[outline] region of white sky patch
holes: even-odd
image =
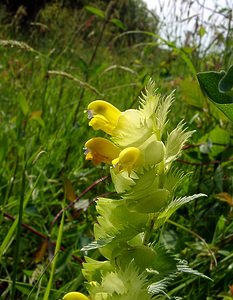
[[[159,34],[164,38],[170,41],[174,41],[180,45],[188,44],[192,46],[192,42],[201,43],[204,47],[201,48],[209,47],[218,33],[226,34],[229,21],[229,14],[233,12],[233,0],[142,0],[147,3],[148,9],[154,10],[159,17],[160,21],[159,28]],[[205,35],[198,41],[193,41],[194,35],[202,26],[205,30]],[[231,23],[231,29],[233,26]]]

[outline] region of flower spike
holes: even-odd
[[[82,248],[82,252],[97,248],[105,260],[99,261],[86,257],[83,267],[83,274],[87,281],[86,285],[89,297],[77,292],[71,292],[64,296],[63,300],[151,300],[154,294],[164,293],[166,286],[179,270],[178,260],[167,252],[161,243],[152,242],[152,238],[159,235],[152,233],[161,227],[180,206],[202,195],[195,195],[191,197],[175,198],[175,191],[184,175],[172,167],[173,162],[179,157],[183,146],[192,133],[186,129],[182,121],[170,133],[166,134],[165,127],[168,121],[167,116],[174,100],[174,93],[162,98],[156,91],[154,82],[150,80],[140,97],[138,109],[129,109],[122,112],[108,102],[101,100],[94,101],[89,104],[87,110],[90,125],[95,130],[101,130],[111,136],[111,141],[101,137],[95,137],[87,141],[85,145],[86,160],[92,160],[93,164],[105,163],[111,165],[110,172],[115,189],[118,195],[118,199],[98,198],[96,209],[98,214],[97,222],[94,226],[94,242]]]

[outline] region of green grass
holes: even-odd
[[[170,295],[182,296],[186,299],[227,299],[228,287],[233,284],[232,246],[233,234],[232,195],[233,191],[232,166],[232,125],[200,95],[197,83],[189,66],[192,62],[192,57],[172,45],[170,50],[161,50],[154,42],[153,36],[142,45],[118,47],[117,43],[110,47],[109,41],[115,39],[115,33],[107,28],[97,48],[95,37],[86,39],[75,21],[76,13],[72,16],[66,9],[62,10],[49,5],[41,15],[41,22],[48,23],[51,31],[39,33],[37,29],[32,30],[30,34],[14,33],[7,26],[2,33],[0,47],[1,64],[0,69],[1,87],[0,104],[0,227],[0,281],[1,299],[61,299],[66,292],[73,290],[85,291],[84,280],[81,273],[81,263],[85,254],[79,250],[93,239],[93,225],[96,220],[95,205],[89,205],[87,209],[78,209],[76,205],[85,199],[92,203],[97,196],[112,192],[111,179],[97,181],[109,174],[108,168],[101,166],[95,167],[84,160],[83,147],[86,140],[94,135],[89,130],[87,117],[84,112],[89,102],[95,99],[105,99],[122,109],[138,106],[138,96],[150,76],[157,84],[160,92],[167,94],[176,88],[176,101],[170,114],[168,129],[184,118],[190,129],[197,130],[189,144],[196,145],[209,139],[207,134],[218,125],[230,134],[228,142],[215,151],[211,148],[206,153],[198,146],[188,148],[181,159],[177,162],[177,166],[191,172],[178,194],[182,195],[203,192],[209,196],[179,210],[173,218],[173,223],[168,223],[163,232],[163,243],[181,258],[189,261],[190,265],[213,279],[213,281],[190,277],[180,277],[170,288]],[[97,250],[88,254],[95,259],[100,256]],[[54,13],[57,18],[52,24],[47,21]],[[64,29],[61,25],[68,15],[70,19]],[[201,69],[205,61],[212,58],[205,56],[200,64]],[[83,11],[80,20],[84,22],[87,12]],[[80,196],[80,200],[73,205],[71,201]],[[96,55],[90,64],[91,58],[96,49]],[[218,53],[219,62],[221,65],[221,53]],[[123,44],[125,37],[119,37]],[[218,144],[218,135],[214,142]],[[21,41],[27,44],[17,43]],[[100,19],[98,25],[102,24]]]

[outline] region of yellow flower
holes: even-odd
[[[142,164],[143,160],[142,159],[142,154],[140,150],[138,148],[134,147],[128,147],[121,151],[118,157],[112,161],[113,166],[115,167],[117,171],[121,172],[122,171],[128,171],[128,175],[130,175],[131,171],[137,167]]]
[[[116,107],[109,103],[105,101],[101,100],[98,100],[91,102],[88,106],[87,110],[88,114],[88,118],[91,119],[89,123],[89,125],[93,127],[94,130],[101,130],[108,134],[112,135],[118,121],[118,119],[121,113]]]
[[[89,298],[83,294],[79,292],[70,292],[66,294],[63,298],[63,300],[90,300],[90,298]]]
[[[119,156],[120,150],[118,147],[108,140],[104,138],[98,137],[96,137],[89,140],[85,143],[85,146],[84,151],[85,149],[86,160],[92,160],[94,164],[98,164],[102,162],[107,164],[111,164],[113,160]]]

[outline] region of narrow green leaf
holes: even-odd
[[[95,7],[87,5],[86,7],[85,5],[85,9],[94,14],[102,18],[106,17],[105,16],[104,12],[101,10]]]
[[[26,176],[26,164],[24,158],[25,158],[25,154],[23,157],[23,165],[22,176],[22,180],[21,185],[22,183],[20,195],[19,204],[18,220],[17,225],[16,238],[14,252],[13,274],[12,279],[11,298],[11,300],[14,300],[15,298],[15,292],[18,269],[19,258],[20,254],[19,253],[20,247],[20,243],[21,227],[23,215],[23,207],[25,194]]]
[[[58,255],[57,257],[58,252],[59,254],[61,243],[63,230],[64,224],[64,210],[63,212],[61,222],[59,228],[59,230],[56,245],[55,249],[54,258],[52,262],[52,267],[48,284],[46,288],[45,294],[44,295],[43,300],[48,300],[49,298],[50,292],[52,288],[54,274],[55,272],[56,263]]]
[[[3,241],[0,247],[0,258],[8,248],[13,240],[13,236],[18,224],[19,217],[18,215],[15,219]],[[23,206],[23,210],[26,208],[27,204],[30,199],[30,198],[38,183],[42,173],[37,177],[37,179],[35,183],[31,190],[29,191],[24,200]]]
[[[214,245],[218,240],[220,236],[224,234],[224,230],[226,225],[226,219],[222,214],[219,218],[217,223],[215,229],[212,240],[212,242],[210,242]]]
[[[29,106],[26,99],[25,99],[24,95],[20,94],[19,97],[19,104],[22,111],[25,116],[28,114],[29,110]]]
[[[117,26],[117,27],[121,29],[125,29],[125,25],[118,19],[114,18],[110,20],[111,22],[112,23]]]

